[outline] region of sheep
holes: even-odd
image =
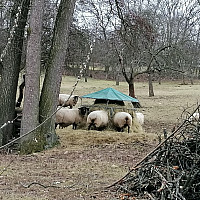
[[[62,106],[65,107],[69,106],[70,108],[71,110],[72,108],[72,107],[76,105],[78,101],[78,97],[80,96],[75,95],[61,94],[59,94],[58,106]]]
[[[87,117],[88,130],[90,130],[92,126],[96,129],[99,130],[101,130],[107,126],[108,122],[108,113],[106,111],[102,110],[95,110],[97,111],[92,111]]]
[[[72,129],[73,127],[74,131],[77,127],[77,125],[81,123],[84,119],[84,118],[87,114],[89,110],[89,108],[85,107],[79,107],[81,108],[76,108],[70,109],[64,108],[58,109],[58,111],[56,113],[55,128],[56,128],[58,124],[62,127],[66,127],[70,125],[73,125]]]
[[[113,120],[114,126],[116,127],[119,132],[123,132],[124,130],[124,128],[128,127],[128,133],[130,132],[130,128],[132,125],[132,117],[129,113],[125,112],[118,112],[114,115]]]
[[[142,125],[144,124],[144,117],[143,113],[138,112],[134,113],[136,114],[136,118],[141,126]]]
[[[193,116],[190,116],[188,120],[191,122],[199,121],[199,118],[200,116],[198,112],[196,112],[191,115]]]

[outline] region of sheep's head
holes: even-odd
[[[73,101],[75,105],[78,101],[79,96],[75,95],[77,96],[73,96]]]
[[[78,108],[80,112],[81,115],[84,115],[88,113],[89,112],[89,108],[84,106],[79,108]]]

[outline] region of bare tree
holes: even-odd
[[[37,151],[53,145],[58,142],[55,132],[55,123],[54,116],[56,109],[59,90],[62,77],[62,71],[65,59],[66,51],[68,44],[69,29],[76,0],[61,0],[55,24],[53,39],[47,66],[46,67],[46,74],[39,102],[39,82],[41,51],[40,52],[41,32],[41,15],[43,6],[39,3],[43,4],[43,0],[35,0],[33,3],[32,15],[38,14],[30,20],[30,26],[28,29],[29,37],[27,49],[28,52],[26,66],[27,64],[26,77],[26,89],[24,103],[21,136],[26,136],[33,131],[40,134],[34,134],[25,139],[28,139],[23,147],[24,152],[28,151],[29,152]],[[17,60],[20,61],[19,57],[14,57],[19,55],[15,48],[17,44],[20,48],[19,41],[22,42],[24,37],[23,26],[16,20],[21,26],[14,26],[13,36],[11,38],[8,46],[5,55],[1,56],[3,67],[2,74],[6,76],[1,78],[1,88],[2,92],[5,91],[14,92],[11,94],[6,93],[0,97],[4,97],[5,103],[4,112],[1,108],[1,121],[7,121],[14,118],[15,110],[15,103],[17,84],[12,84],[14,80],[14,75],[18,78],[20,62],[18,62],[18,66],[14,68],[8,68],[5,70],[4,64]],[[7,128],[5,129],[6,126],[1,126],[1,132],[3,129],[3,143],[5,143],[11,138],[12,130]],[[26,10],[28,14],[29,5],[29,1],[24,1],[22,2],[28,4],[22,4]],[[17,13],[17,9],[21,4],[16,4],[14,11],[15,15]],[[12,90],[7,87],[11,85],[16,87]],[[39,129],[38,123],[42,123],[44,125]],[[22,8],[23,17],[27,18]],[[22,40],[19,40],[16,36],[21,36]],[[23,22],[25,28],[26,21],[25,19]],[[19,27],[21,32],[16,32]],[[6,134],[9,130],[10,135]],[[18,73],[14,74],[16,71],[17,68]],[[5,118],[5,116],[9,116],[10,118]],[[18,15],[20,20],[21,15]],[[28,145],[33,143],[33,146]],[[21,53],[21,48],[19,52]]]
[[[113,14],[117,13],[121,23],[116,29],[119,36],[120,36],[118,42],[115,46],[117,46],[121,56],[123,60],[122,71],[126,81],[130,84],[135,77],[143,73],[147,73],[149,82],[149,96],[154,96],[152,80],[152,76],[157,72],[160,74],[168,70],[170,72],[180,73],[186,75],[191,65],[190,64],[193,58],[188,48],[193,49],[194,47],[193,43],[199,41],[197,31],[199,16],[198,18],[199,9],[196,5],[196,2],[188,1],[187,4],[182,4],[181,1],[173,1],[169,0],[163,1],[148,1],[145,5],[143,1],[137,2],[128,1],[126,2],[115,0],[115,4],[110,2],[111,6],[117,10]],[[131,95],[135,95],[132,89]]]
[[[20,68],[21,59],[21,55],[23,44],[24,33],[29,7],[30,0],[23,0],[25,1],[18,0],[20,1],[15,1],[13,7],[11,15],[10,25],[11,25],[9,38],[7,44],[4,49],[1,55],[2,69],[2,73],[0,85],[0,100],[1,104],[0,109],[0,122],[3,124],[14,119],[15,117],[15,103],[18,79]],[[4,144],[8,142],[12,138],[13,124],[10,124],[2,129],[3,139],[2,143]]]
[[[158,40],[160,45],[170,45],[173,47],[167,51],[163,51],[157,59],[158,62],[161,63],[160,66],[161,73],[164,72],[170,78],[171,74],[173,74],[173,77],[182,77],[182,83],[185,84],[186,78],[190,77],[192,71],[196,71],[198,64],[198,53],[199,33],[199,16],[200,8],[196,1],[188,1],[183,4],[182,1],[176,1],[166,0],[158,3],[160,5],[154,5],[158,7],[156,15],[157,26],[159,30]],[[196,53],[193,52],[196,51]]]
[[[29,27],[29,32],[27,44],[26,66],[25,81],[25,90],[23,110],[20,135],[22,135],[33,129],[38,126],[39,122],[39,104],[40,82],[40,72],[41,50],[41,44],[42,26],[43,18],[44,0],[33,0],[31,6],[30,20]],[[32,141],[35,136],[36,138],[36,133],[32,132],[32,136],[30,133],[26,138],[22,138],[29,142],[29,146],[31,139]],[[38,134],[39,134],[38,128],[37,130]],[[30,146],[28,147],[31,148]]]
[[[107,0],[100,1],[98,0],[97,1],[91,0],[86,0],[81,2],[82,11],[84,9],[85,12],[90,13],[88,18],[86,17],[84,12],[80,13],[80,17],[84,23],[86,28],[90,31],[90,48],[88,48],[87,58],[89,54],[90,56],[90,63],[87,64],[91,64],[95,62],[101,63],[103,69],[104,66],[106,74],[106,78],[107,80],[109,70],[111,63],[108,58],[109,58],[110,52],[110,44],[109,39],[111,23],[111,18],[113,17],[112,13],[112,9],[109,5]],[[91,51],[91,46],[93,46],[92,50],[96,51],[96,55],[94,55]]]
[[[69,30],[71,22],[75,4],[76,0],[61,0],[59,7],[55,25],[54,32],[53,41],[46,69],[45,79],[43,85],[40,100],[40,123],[46,121],[43,125],[41,130],[41,134],[43,134],[48,141],[47,142],[48,146],[54,145],[57,141],[55,131],[55,121],[54,117],[49,118],[56,110],[57,106],[58,94],[59,94],[62,77],[64,62],[65,64],[65,58],[66,52],[68,45]]]

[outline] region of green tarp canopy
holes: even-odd
[[[136,98],[131,97],[116,90],[112,88],[107,88],[96,92],[81,96],[81,98],[85,98],[98,99],[102,99],[111,100],[122,101],[139,102]]]

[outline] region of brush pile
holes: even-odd
[[[185,119],[181,125],[169,136],[141,161],[124,177],[113,185],[121,195],[121,199],[140,199],[163,200],[195,200],[200,199],[200,129],[200,123],[199,119],[191,120],[191,115],[186,119]],[[193,112],[199,112],[199,107]]]

